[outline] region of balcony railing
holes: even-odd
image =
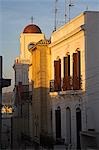
[[[56,90],[54,86],[55,84],[54,83],[55,81],[54,80],[50,80],[50,92],[64,91],[73,90],[81,90],[81,87],[82,83],[81,78],[75,78],[69,77],[67,78],[63,79],[65,78],[61,79],[61,81],[60,90]]]

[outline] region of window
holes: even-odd
[[[67,107],[66,110],[66,135],[67,141],[65,142],[69,145],[71,142],[71,111],[69,107]]]
[[[55,111],[55,120],[56,122],[55,121],[56,127],[56,139],[60,139],[61,137],[61,109],[58,105],[58,107]]]
[[[80,63],[80,51],[75,52],[77,53],[73,53],[73,88],[74,90],[78,90],[81,89],[81,76]]]
[[[70,55],[66,56],[68,57],[64,57],[64,77],[69,76],[70,76]]]
[[[60,91],[61,89],[61,60],[59,59],[60,60],[55,60],[54,63],[54,91]]]
[[[70,90],[71,89],[70,80],[70,55],[66,55],[68,56],[64,57],[64,72],[63,85],[63,90],[65,91],[66,90]]]

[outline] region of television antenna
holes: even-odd
[[[86,11],[88,11],[88,4],[86,7]]]
[[[69,5],[69,22],[71,19],[71,8],[75,5],[70,1],[72,0],[70,0]]]
[[[54,31],[56,31],[57,25],[57,10],[58,12],[57,6],[58,0],[55,0],[55,18],[54,22],[55,20],[54,25]]]
[[[65,24],[67,20],[67,18],[66,7],[67,7],[66,2],[66,0],[65,1]]]
[[[32,15],[31,18],[31,24],[33,24],[34,19]]]

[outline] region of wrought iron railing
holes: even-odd
[[[61,85],[60,90],[57,91],[61,91],[74,90],[81,90],[82,88],[82,82],[81,78],[75,78],[69,77],[65,79],[61,79],[61,83],[60,87]],[[54,84],[54,80],[50,80],[50,92],[57,92],[55,89]]]

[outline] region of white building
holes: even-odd
[[[87,140],[87,144],[92,145],[90,146],[96,147],[95,138],[97,131],[99,134],[99,116],[97,115],[99,112],[99,75],[98,77],[99,71],[99,16],[99,12],[93,12],[89,11],[81,14],[54,32],[51,37],[51,45],[50,43],[51,51],[52,77],[51,78],[51,90],[50,94],[52,101],[52,120],[53,134],[57,142],[61,142],[65,140],[66,145],[70,145],[74,148],[80,148],[80,131],[85,131],[87,132],[82,132],[81,136],[82,141],[81,141],[83,148],[85,145],[85,137]],[[97,145],[99,142],[99,138],[98,140]],[[88,138],[90,139],[88,143]],[[92,144],[93,138],[94,142]]]

